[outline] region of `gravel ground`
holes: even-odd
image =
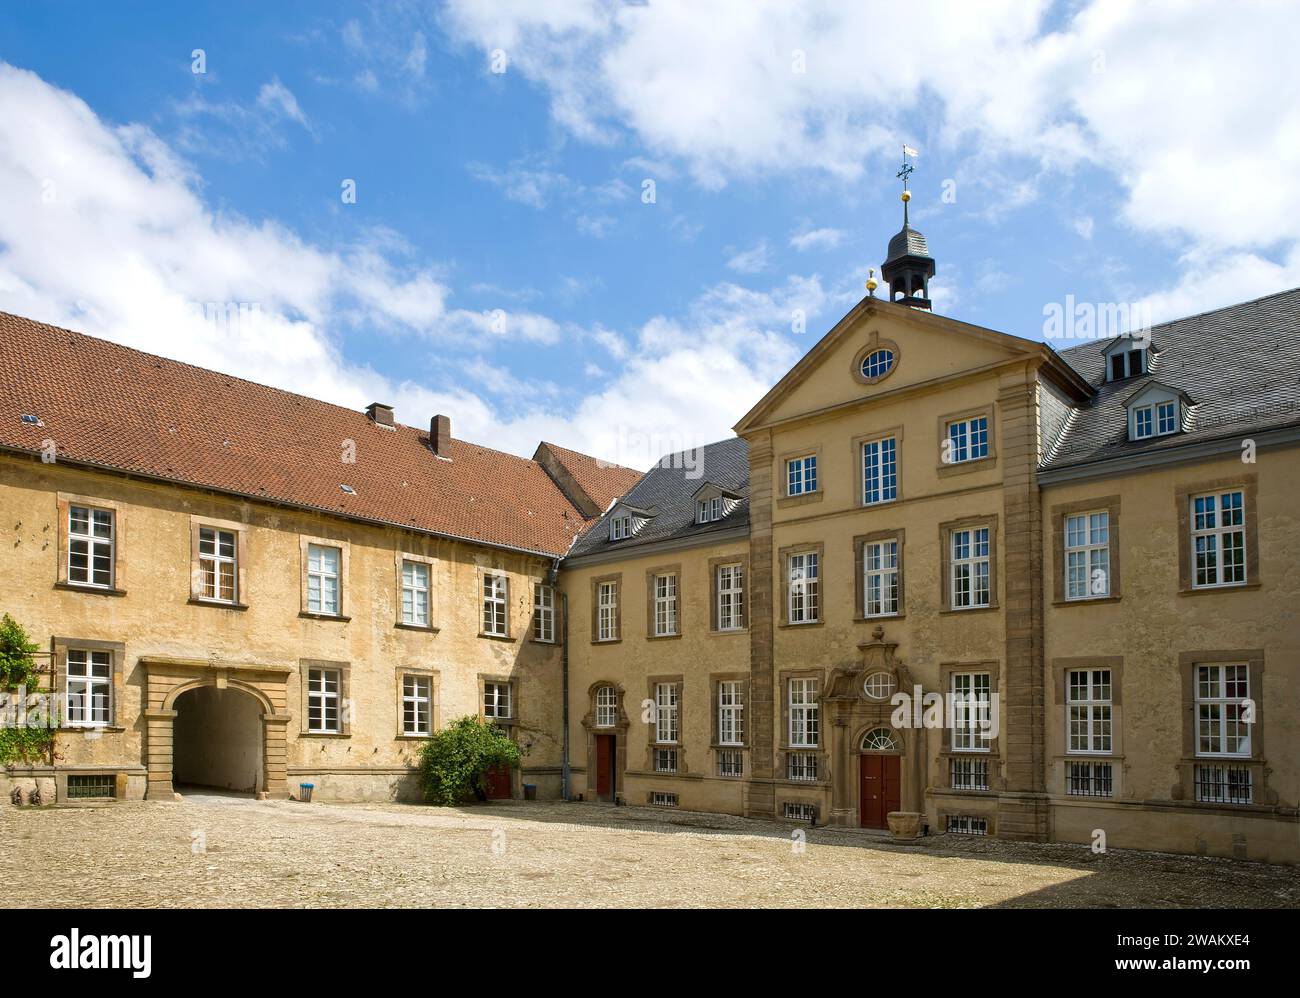
[[[21,881],[32,893],[19,895],[12,886],[0,898],[0,906],[203,907],[614,906],[618,907],[789,906],[876,907],[1300,907],[1300,872],[1297,868],[1118,850],[1097,857],[1081,846],[1015,844],[945,834],[908,847],[855,831],[808,830],[801,850],[790,825],[719,816],[578,804],[513,802],[454,809],[394,804],[305,804],[192,793],[175,802],[0,809],[0,840],[7,869],[30,871]]]

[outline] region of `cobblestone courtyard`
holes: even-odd
[[[510,803],[452,810],[399,804],[307,804],[194,794],[174,802],[0,809],[0,836],[7,868],[28,873],[11,879],[4,906],[326,906],[834,906],[857,907],[1093,906],[1097,907],[1300,906],[1300,872],[1293,868],[1133,852],[1094,856],[1083,847],[1018,845],[948,835],[909,847],[858,833],[809,829],[805,850],[797,851],[789,826],[718,816],[554,803]]]

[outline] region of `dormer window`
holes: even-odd
[[[1181,430],[1183,405],[1191,401],[1180,391],[1158,383],[1154,383],[1134,394],[1127,402],[1129,440],[1144,440],[1174,434]]]
[[[610,537],[611,541],[621,540],[632,536],[632,518],[629,516],[620,516],[612,519],[610,523]]]
[[[1121,381],[1150,373],[1149,352],[1146,342],[1133,339],[1119,339],[1106,352],[1108,360],[1107,367],[1107,381]]]
[[[721,519],[725,516],[725,506],[722,496],[716,496],[710,499],[702,500],[697,503],[697,523],[706,523]]]

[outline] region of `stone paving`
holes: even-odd
[[[1300,870],[1288,867],[1124,851],[1095,856],[1082,846],[1024,845],[944,834],[909,847],[854,831],[807,830],[802,850],[789,825],[718,816],[580,804],[511,802],[454,809],[410,805],[267,802],[213,794],[190,794],[177,801],[0,809],[0,840],[6,868],[26,875],[8,878],[0,906],[214,907],[603,906],[634,907],[760,906],[905,907],[1107,907],[1300,907]]]

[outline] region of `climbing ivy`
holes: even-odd
[[[4,710],[0,710],[0,765],[48,763],[52,761],[55,733],[53,728],[43,723],[38,726],[19,725],[19,705],[12,701],[22,689],[30,695],[41,687],[40,672],[34,655],[39,649],[22,626],[6,613],[0,620],[0,697],[7,701]]]

